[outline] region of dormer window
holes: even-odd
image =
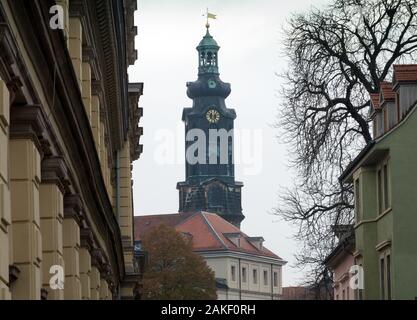
[[[247,240],[254,246],[259,250],[263,250],[263,246],[264,238],[262,237],[248,237]]]
[[[229,240],[237,247],[239,248],[241,245],[241,234],[236,232],[237,233],[223,233],[224,236]]]

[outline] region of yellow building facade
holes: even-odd
[[[137,30],[132,21],[137,1],[89,0],[0,0],[0,299],[131,299],[135,297],[140,274],[134,259],[133,236],[132,162],[138,159],[142,151],[139,141],[143,131],[138,125],[143,110],[137,106],[143,89],[142,83],[128,83],[127,69],[137,58],[134,41]]]

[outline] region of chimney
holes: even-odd
[[[387,132],[395,126],[398,122],[397,111],[395,107],[396,95],[392,88],[392,84],[388,82],[381,82],[380,87],[380,92],[379,99],[380,107],[382,111],[383,133]]]
[[[417,64],[403,64],[401,65],[394,65],[393,84],[393,89],[396,95],[396,105],[398,117],[398,122],[406,115],[410,108],[414,105],[417,100]]]
[[[384,130],[383,127],[383,123],[382,110],[380,106],[380,94],[378,93],[372,93],[370,94],[371,106],[370,117],[372,121],[373,131],[373,137],[374,139],[378,137],[383,134]]]
[[[259,250],[261,250],[263,249],[263,245],[264,239],[263,237],[248,237],[247,240]]]

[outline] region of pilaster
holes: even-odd
[[[91,125],[92,119],[92,115],[91,94],[91,67],[89,62],[82,62],[82,98],[84,106],[85,109],[89,120]]]
[[[42,242],[42,279],[43,289],[48,292],[47,300],[60,300],[64,299],[64,290],[60,289],[51,289],[49,281],[51,276],[50,271],[52,266],[57,265],[65,269],[63,250],[63,230],[64,208],[63,195],[67,181],[67,174],[64,160],[60,157],[48,157],[43,160],[41,169],[42,173],[42,182],[40,186],[40,211]]]
[[[81,201],[78,195],[73,195],[64,197],[64,210],[63,233],[64,234],[63,241],[63,248],[65,264],[65,280],[64,299],[79,300],[82,298],[81,292],[80,269],[80,252],[79,254],[80,246],[80,223],[82,206]]]
[[[9,255],[10,238],[11,228],[11,215],[9,183],[9,126],[10,122],[9,111],[10,111],[9,104],[10,99],[8,90],[5,82],[0,79],[0,300],[9,299],[11,298],[9,287],[9,266],[10,262]]]
[[[82,88],[82,26],[81,21],[79,17],[69,17],[69,50],[74,69],[80,89]]]
[[[42,243],[40,227],[39,189],[41,174],[41,159],[43,155],[43,151],[47,149],[44,143],[47,136],[46,123],[40,106],[23,105],[21,106],[12,106],[10,110],[10,183],[12,222],[11,253],[13,257],[13,268],[17,271],[18,277],[11,286],[12,299],[40,299],[42,286],[41,277]]]
[[[91,253],[93,249],[94,243],[93,235],[92,231],[88,228],[82,228],[81,231],[81,237],[80,260],[80,276],[82,292],[82,299],[88,300],[93,299],[91,295],[91,288],[92,266],[92,260]]]
[[[39,300],[41,293],[41,271],[40,266],[42,259],[42,248],[40,228],[39,194],[40,172],[40,154],[34,142],[29,139],[10,139],[11,195],[12,223],[13,254],[14,264],[20,271],[19,277],[13,285],[11,289],[13,299],[34,299]]]

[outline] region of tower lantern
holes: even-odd
[[[209,29],[209,24],[206,25],[207,30],[205,35],[199,44],[197,48],[199,55],[199,74],[219,74],[218,65],[218,52],[220,48],[217,43],[210,34]]]

